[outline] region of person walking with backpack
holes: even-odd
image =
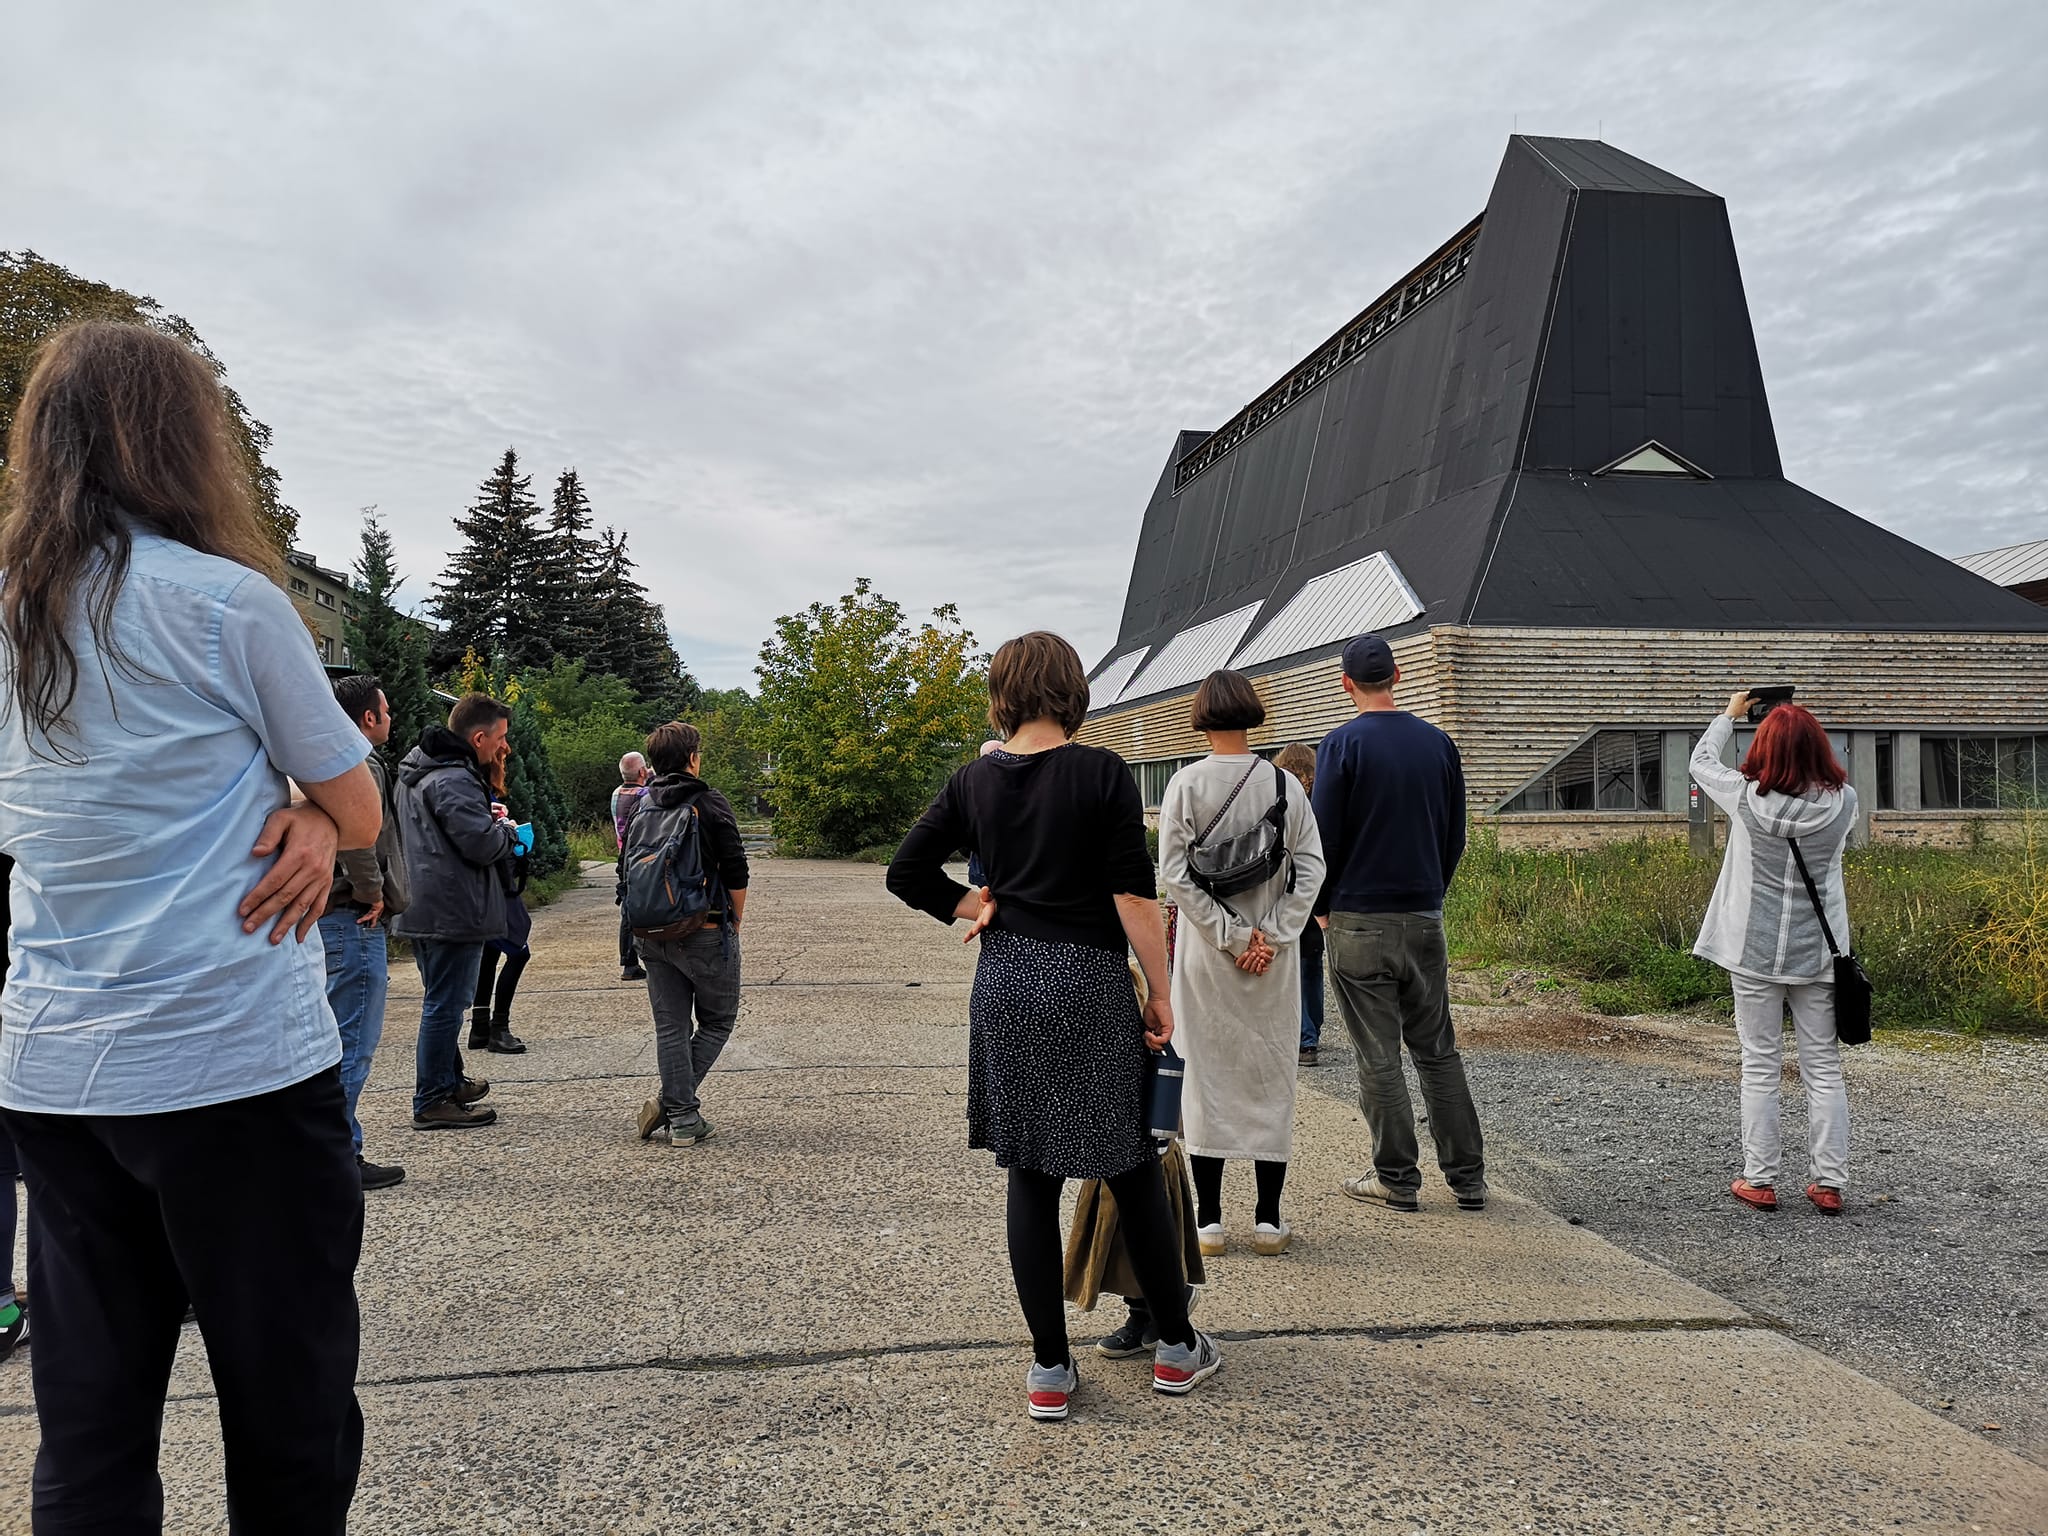
[[[1343,1181],[1343,1192],[1355,1199],[1406,1213],[1419,1210],[1420,1173],[1415,1119],[1401,1060],[1404,1043],[1421,1085],[1438,1162],[1461,1210],[1483,1210],[1487,1201],[1482,1132],[1460,1056],[1449,998],[1443,902],[1466,843],[1466,804],[1461,761],[1455,744],[1439,728],[1397,707],[1392,693],[1401,676],[1385,638],[1371,633],[1350,641],[1342,655],[1342,684],[1356,716],[1329,734],[1318,748],[1313,805],[1330,871],[1317,910],[1328,915],[1328,972],[1356,1056],[1362,1108],[1372,1139],[1373,1171]]]
[[[1857,815],[1857,798],[1822,726],[1807,709],[1787,701],[1767,709],[1739,769],[1722,762],[1736,723],[1750,709],[1750,694],[1742,689],[1703,733],[1689,761],[1692,779],[1729,816],[1727,848],[1693,953],[1729,972],[1742,1058],[1741,1125],[1744,1169],[1730,1193],[1754,1209],[1774,1212],[1781,1151],[1780,1112],[1784,1020],[1791,1013],[1801,1077],[1807,1092],[1811,1181],[1805,1193],[1822,1214],[1840,1215],[1848,1177],[1849,1111],[1836,1028],[1833,952],[1851,953],[1842,871],[1843,851]]]
[[[1225,1159],[1253,1160],[1257,1190],[1253,1249],[1277,1257],[1292,1244],[1279,1204],[1291,1153],[1300,1035],[1300,941],[1324,878],[1321,844],[1308,798],[1292,775],[1250,752],[1247,733],[1265,720],[1265,709],[1249,679],[1228,669],[1211,673],[1194,696],[1190,724],[1210,740],[1211,755],[1175,773],[1163,796],[1159,825],[1160,876],[1181,917],[1171,990],[1185,1058],[1183,1126],[1197,1200],[1197,1238],[1204,1257],[1221,1256],[1228,1245],[1220,1211]]]
[[[396,800],[411,889],[411,904],[392,929],[410,942],[423,987],[412,1123],[416,1130],[476,1128],[496,1123],[496,1110],[477,1107],[490,1085],[464,1077],[459,1051],[462,1026],[476,987],[485,944],[506,932],[505,899],[517,835],[502,806],[493,799],[489,767],[509,753],[509,706],[475,691],[456,701],[446,727],[430,725],[400,766]]]
[[[656,1037],[660,1092],[644,1104],[638,1120],[639,1137],[679,1147],[709,1139],[714,1128],[701,1112],[700,1088],[735,1027],[741,988],[741,925],[751,873],[734,812],[725,796],[700,778],[702,737],[696,726],[670,721],[647,736],[646,755],[654,776],[627,817],[621,841],[620,884],[647,984]]]

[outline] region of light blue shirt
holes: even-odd
[[[339,1061],[339,1034],[325,998],[323,955],[316,929],[305,943],[243,933],[236,909],[268,865],[250,854],[268,814],[288,803],[287,775],[312,783],[337,777],[366,758],[370,745],[336,702],[304,624],[283,592],[248,568],[138,530],[111,623],[123,659],[100,655],[83,611],[68,626],[79,664],[76,696],[50,740],[30,741],[11,698],[13,659],[0,648],[0,849],[13,856],[11,966],[0,1014],[0,1106],[22,1111],[124,1115],[172,1111],[261,1095],[303,1081]]]

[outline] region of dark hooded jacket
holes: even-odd
[[[501,938],[506,932],[506,899],[516,838],[511,824],[492,818],[490,787],[469,745],[444,727],[431,725],[401,763],[394,798],[409,886],[410,905],[390,926],[398,937],[449,942],[479,942]]]

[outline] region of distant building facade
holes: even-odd
[[[323,568],[308,551],[293,549],[286,556],[287,591],[313,632],[315,648],[324,664],[346,667],[350,662],[344,623],[358,618],[355,593],[349,573]]]
[[[2048,610],[1802,489],[1784,477],[1724,201],[1603,142],[1513,137],[1484,212],[1220,429],[1179,432],[1142,521],[1118,639],[1091,674],[1093,706],[1079,737],[1125,756],[1151,808],[1174,770],[1204,749],[1187,720],[1194,686],[1225,664],[1251,675],[1269,709],[1255,747],[1316,741],[1351,714],[1339,687],[1341,645],[1367,629],[1388,635],[1404,674],[1396,699],[1452,734],[1465,759],[1470,811],[1511,844],[1569,846],[1687,831],[1690,743],[1738,684],[1792,683],[1828,726],[1860,796],[1859,838],[1953,844],[2021,797],[2048,796]]]

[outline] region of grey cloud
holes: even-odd
[[[1724,3],[1664,11],[1616,3],[1441,8],[1426,15],[1347,5],[571,7],[168,8],[90,0],[30,16],[10,34],[23,69],[0,100],[0,137],[35,150],[0,158],[9,240],[153,294],[200,325],[266,421],[310,545],[343,560],[361,504],[381,504],[422,593],[479,478],[511,442],[542,482],[577,464],[604,519],[625,527],[692,663],[709,682],[742,682],[773,619],[870,577],[915,613],[954,600],[984,641],[1046,623],[1098,655],[1113,633],[1140,511],[1176,429],[1220,422],[1482,206],[1509,128],[1605,136],[1729,198],[1787,466],[1822,493],[1946,552],[2041,534],[2042,373],[2043,110],[2026,72],[2048,39],[2040,11],[2024,4],[1770,8]],[[96,90],[85,113],[66,62],[90,58]]]

